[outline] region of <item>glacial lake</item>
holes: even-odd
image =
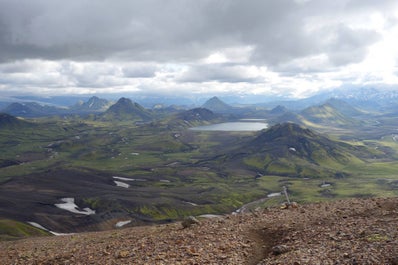
[[[203,126],[201,126],[190,128],[190,130],[199,131],[257,131],[268,128],[268,124],[263,120],[253,121],[253,119],[246,119],[248,120],[244,120],[235,122],[228,122],[222,123]],[[262,122],[259,121],[264,121]]]

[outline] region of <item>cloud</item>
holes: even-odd
[[[303,0],[249,0],[245,1],[215,0],[190,1],[182,0],[110,1],[72,0],[68,1],[50,0],[0,0],[0,81],[3,89],[15,89],[16,84],[33,91],[41,87],[54,88],[62,87],[79,91],[103,91],[151,89],[155,91],[170,90],[176,87],[201,91],[204,83],[210,90],[216,85],[226,91],[234,85],[233,91],[269,91],[276,89],[286,92],[288,87],[298,91],[315,91],[347,79],[348,72],[355,65],[355,73],[365,74],[377,59],[377,65],[384,65],[380,58],[386,58],[377,47],[387,47],[395,62],[398,56],[393,47],[397,42],[398,1],[392,0],[347,0],[325,1]],[[395,71],[396,64],[389,63],[382,71]],[[323,82],[318,78],[321,73],[328,75],[327,82]],[[382,74],[392,82],[391,74]],[[58,93],[65,90],[53,90]]]
[[[34,58],[46,59],[101,60],[112,58],[116,60],[166,60],[181,61],[202,58],[207,54],[227,47],[243,45],[254,47],[253,59],[273,65],[299,57],[313,55],[331,44],[324,43],[324,39],[333,39],[331,35],[342,33],[327,29],[327,35],[322,27],[316,32],[306,32],[308,18],[321,16],[325,13],[330,16],[335,11],[342,12],[341,7],[325,4],[332,10],[327,10],[314,1],[299,3],[293,0],[271,1],[252,0],[246,1],[184,1],[178,0],[166,1],[93,1],[84,0],[78,1],[57,1],[49,0],[33,1],[23,0],[19,1],[3,0],[0,4],[0,35],[0,58],[7,60]],[[366,42],[355,42],[355,47],[367,46]],[[350,30],[354,37],[363,33]],[[321,40],[315,35],[323,32]]]
[[[157,71],[158,71],[158,67],[156,65],[150,64],[136,64],[134,65],[130,65],[126,66],[122,69],[124,77],[131,78],[149,78],[154,77]]]
[[[214,64],[208,65],[196,65],[189,68],[186,72],[182,73],[182,76],[177,80],[180,82],[193,82],[200,83],[213,81],[231,83],[237,83],[241,82],[254,83],[264,81],[258,68],[254,66],[249,66],[222,64]]]

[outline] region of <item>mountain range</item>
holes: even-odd
[[[115,101],[93,97],[69,107],[64,107],[28,102],[11,103],[0,116],[0,144],[3,150],[0,159],[0,218],[24,228],[30,222],[38,223],[50,231],[71,232],[112,229],[121,221],[130,221],[131,225],[170,222],[189,215],[229,213],[251,202],[279,192],[284,185],[300,200],[305,202],[335,198],[370,196],[387,193],[394,194],[397,186],[394,172],[398,169],[395,163],[398,159],[398,123],[395,96],[391,94],[386,101],[370,106],[352,103],[353,98],[330,97],[306,107],[302,102],[274,102],[270,105],[250,105],[226,103],[219,97],[213,97],[195,107],[169,106],[158,104],[150,109],[124,96]],[[244,126],[251,122],[262,123],[261,131],[213,131],[191,130],[192,127],[220,123]],[[67,210],[57,206],[73,201],[77,207]],[[7,232],[0,223],[0,235]],[[372,98],[359,97],[363,102]]]

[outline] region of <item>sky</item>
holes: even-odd
[[[321,91],[344,87],[381,87],[398,88],[398,1],[393,0],[161,0],[0,0],[0,95],[52,95],[130,93],[154,95],[253,95],[264,96],[269,95],[302,98]]]

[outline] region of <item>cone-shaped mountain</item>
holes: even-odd
[[[143,107],[137,103],[133,102],[129,99],[122,97],[104,113],[103,118],[107,119],[128,120],[143,120],[147,121],[152,119],[151,113]]]
[[[234,108],[221,100],[217,97],[212,97],[203,104],[202,107],[210,110],[217,113],[229,112],[230,111]]]

